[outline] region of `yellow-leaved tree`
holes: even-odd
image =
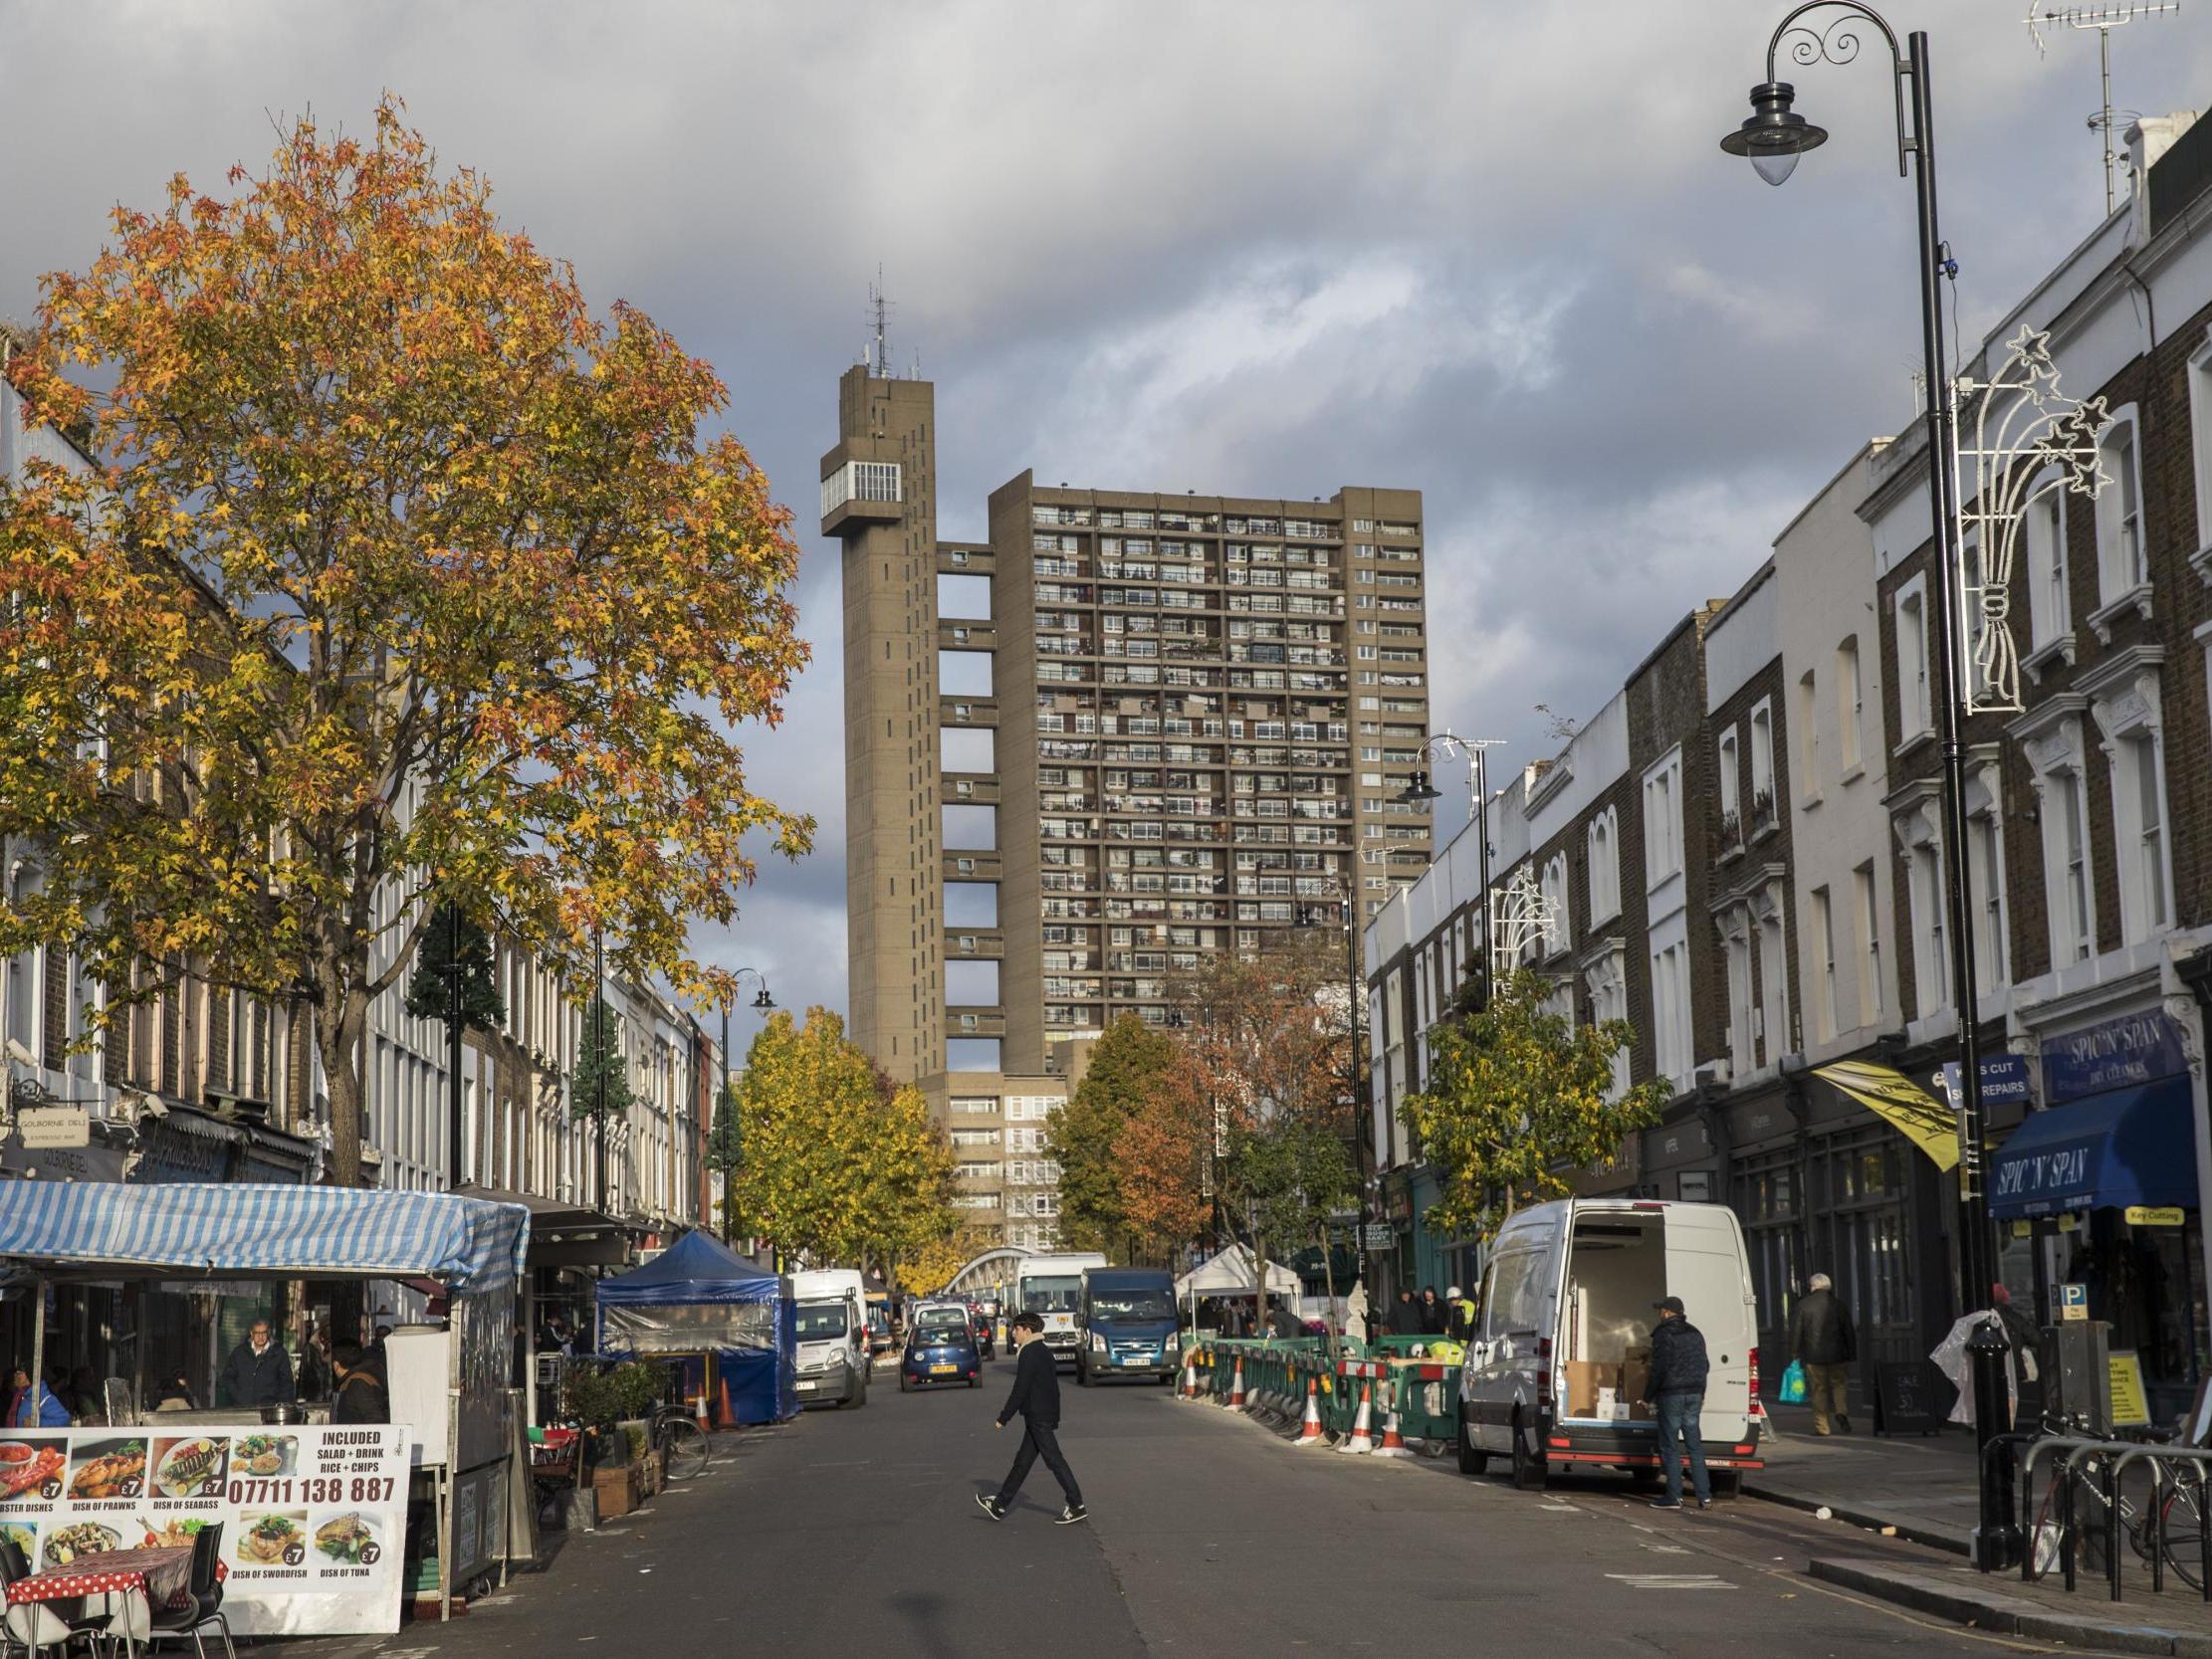
[[[961,1227],[948,1235],[924,1245],[899,1265],[898,1274],[900,1286],[912,1295],[928,1298],[943,1290],[963,1267],[990,1246],[991,1241],[975,1228]]]
[[[890,1266],[954,1231],[951,1152],[918,1088],[891,1088],[865,1053],[845,1037],[842,1017],[816,1006],[799,1026],[787,1010],[773,1014],[752,1043],[737,1091],[744,1151],[730,1194],[737,1231],[769,1239],[784,1254],[804,1252],[818,1265]]]
[[[714,371],[633,307],[593,316],[573,273],[496,217],[482,176],[444,168],[387,97],[368,135],[330,135],[305,118],[286,131],[266,172],[233,167],[222,195],[174,179],[159,210],[115,210],[110,242],[85,272],[46,277],[35,329],[6,367],[32,421],[69,436],[90,466],[35,459],[0,497],[0,840],[31,848],[33,879],[0,892],[0,957],[39,942],[74,955],[105,989],[103,1022],[188,978],[306,1009],[329,1086],[332,1177],[359,1181],[368,1008],[401,979],[439,903],[575,973],[601,930],[616,971],[722,1001],[734,984],[690,948],[696,921],[728,922],[754,870],[747,835],[796,855],[812,824],[749,790],[735,727],[774,720],[806,650],[794,635],[791,518],[735,437],[711,434],[729,400]]]

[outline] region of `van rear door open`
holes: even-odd
[[[1755,1306],[1734,1214],[1720,1206],[1674,1205],[1666,1213],[1665,1241],[1667,1293],[1682,1298],[1688,1320],[1704,1335],[1710,1367],[1700,1420],[1701,1432],[1708,1445],[1741,1442],[1750,1430],[1752,1355],[1757,1340]]]

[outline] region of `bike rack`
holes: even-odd
[[[2023,1533],[2022,1581],[2035,1582],[2034,1563],[2037,1540],[2033,1472],[2044,1451],[2068,1454],[2061,1468],[2063,1499],[2059,1520],[2066,1586],[2070,1592],[2077,1587],[2074,1545],[2073,1466],[2076,1457],[2097,1450],[2120,1451],[2134,1443],[2083,1436],[2031,1436],[2022,1464],[2021,1477]],[[1993,1445],[2008,1437],[1993,1437]]]
[[[2110,1599],[2115,1604],[2122,1600],[2123,1561],[2118,1552],[2120,1526],[2118,1497],[2120,1478],[2127,1464],[2141,1458],[2150,1458],[2152,1472],[2151,1509],[2144,1522],[2151,1535],[2150,1562],[2153,1591],[2163,1590],[2165,1519],[2159,1499],[2162,1473],[2159,1458],[2187,1459],[2207,1471],[2205,1480],[2212,1480],[2212,1449],[2158,1444],[2123,1443],[2128,1447],[2110,1462],[2107,1475],[2106,1535]],[[2212,1530],[2199,1507],[2200,1581],[2204,1600],[2212,1603]]]

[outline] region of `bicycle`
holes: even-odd
[[[2201,1467],[2191,1466],[2177,1472],[2160,1465],[2155,1472],[2160,1499],[2156,1509],[2138,1504],[2123,1491],[2116,1496],[2121,1532],[2133,1554],[2146,1568],[2153,1567],[2160,1551],[2161,1520],[2164,1567],[2191,1589],[2201,1593],[2204,1587],[2201,1573],[2205,1481]],[[2086,1547],[2093,1569],[2102,1565],[2101,1549],[2106,1532],[2101,1520],[2105,1496],[2094,1477],[2078,1480],[2077,1489],[2097,1502],[2099,1520],[2078,1519],[2075,1531]],[[2037,1519],[2039,1536],[2050,1513],[2061,1476],[2056,1472]]]
[[[709,1439],[683,1404],[670,1402],[655,1407],[648,1426],[649,1445],[660,1455],[664,1476],[671,1481],[690,1480],[704,1474],[712,1462]]]

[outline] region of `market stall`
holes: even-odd
[[[795,1414],[795,1308],[789,1279],[747,1262],[704,1231],[694,1231],[642,1268],[601,1281],[597,1287],[598,1350],[614,1359],[651,1356],[701,1360],[704,1383],[722,1421],[749,1424],[784,1421]]]
[[[315,1279],[433,1280],[451,1300],[446,1324],[395,1332],[388,1352],[393,1424],[356,1427],[251,1421],[245,1412],[146,1413],[97,1429],[20,1433],[0,1444],[0,1523],[71,1554],[150,1540],[172,1543],[218,1521],[225,1527],[226,1608],[242,1631],[267,1634],[387,1632],[398,1628],[409,1485],[419,1485],[434,1508],[441,1606],[455,1585],[506,1566],[517,1499],[513,1339],[516,1285],[528,1250],[529,1220],[524,1209],[432,1193],[246,1184],[141,1186],[31,1181],[0,1184],[0,1267],[8,1293],[33,1302],[33,1374],[44,1367],[45,1307],[55,1285]],[[144,1400],[142,1375],[128,1398]]]
[[[1234,1244],[1183,1275],[1176,1283],[1177,1300],[1188,1309],[1193,1330],[1197,1328],[1197,1305],[1200,1299],[1257,1299],[1259,1282],[1248,1247]],[[1285,1265],[1271,1261],[1266,1264],[1266,1284],[1269,1298],[1294,1307],[1303,1287],[1296,1273]]]

